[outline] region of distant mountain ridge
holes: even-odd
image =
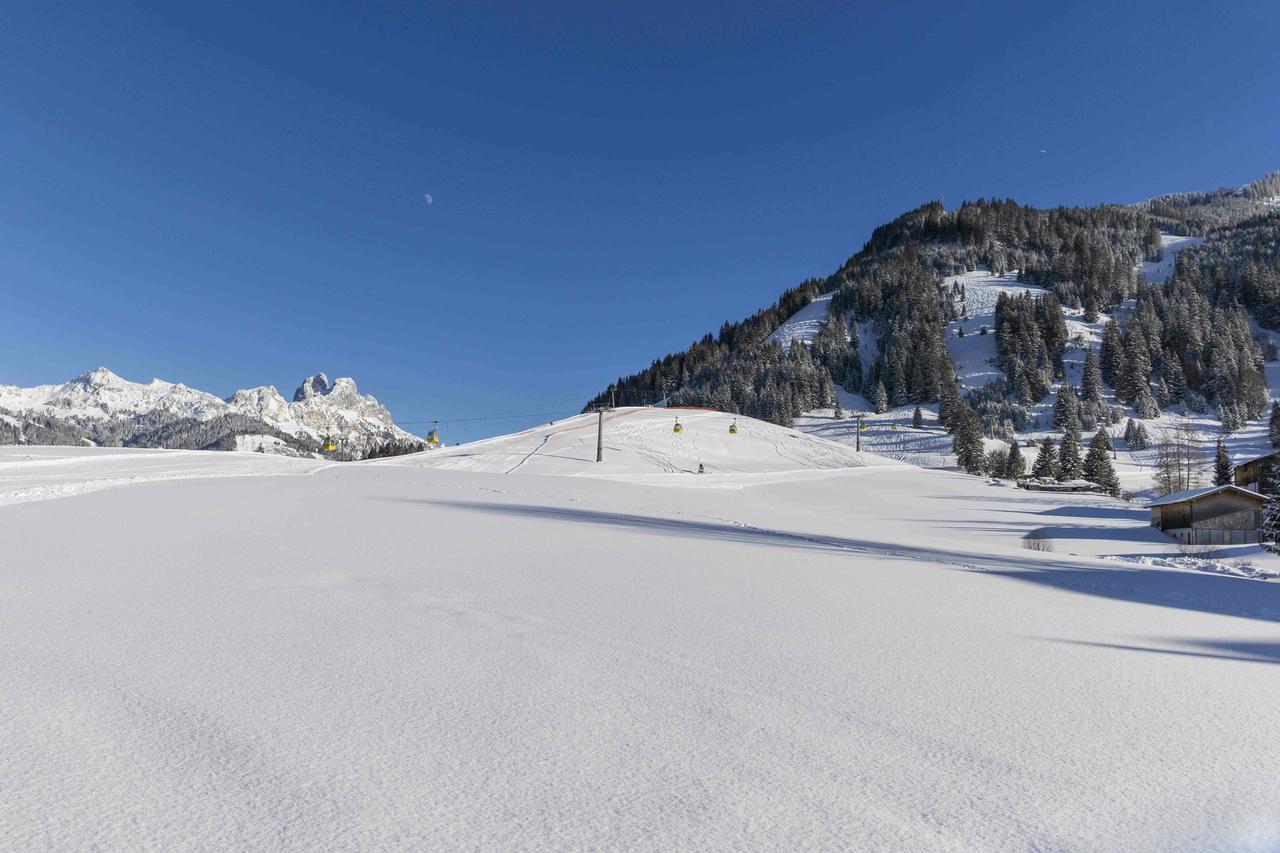
[[[85,444],[186,449],[252,450],[302,456],[321,455],[327,442],[338,448],[327,453],[342,458],[361,458],[387,445],[424,446],[422,439],[395,425],[390,412],[371,396],[361,394],[352,378],[340,377],[331,382],[323,372],[304,379],[289,402],[271,385],[239,390],[226,399],[187,386],[158,379],[143,383],[128,381],[102,366],[61,384],[25,388],[0,384],[0,444]]]

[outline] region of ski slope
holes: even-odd
[[[1044,288],[1018,283],[1016,272],[997,276],[986,270],[977,270],[945,278],[944,285],[948,291],[956,284],[963,286],[965,298],[956,304],[962,318],[948,324],[944,330],[944,338],[955,368],[957,378],[963,388],[979,388],[1004,375],[998,365],[995,341],[995,307],[1000,294],[1017,295],[1027,291],[1036,296],[1045,293]],[[988,331],[982,335],[983,327]]]
[[[892,463],[853,451],[850,447],[762,421],[707,410],[631,407],[607,412],[604,417],[604,462],[596,463],[598,415],[584,414],[510,435],[399,458],[396,464],[412,464],[430,468],[501,473],[557,474],[614,477],[697,473],[700,464],[707,475],[816,471]],[[683,431],[673,431],[677,420]],[[736,423],[737,435],[728,431]]]
[[[1176,259],[1178,254],[1182,249],[1199,245],[1204,242],[1204,237],[1194,237],[1161,233],[1162,257],[1161,261],[1142,261],[1141,268],[1144,279],[1150,283],[1162,283],[1167,281],[1171,278],[1176,267]]]
[[[319,466],[257,454],[168,454],[167,480],[154,479],[155,453],[81,449],[51,458],[12,448],[2,454],[10,484],[62,475],[89,484],[96,464],[108,482],[95,491],[0,506],[0,844],[12,849],[1054,849],[1267,850],[1280,843],[1280,679],[1274,678],[1280,585],[1140,564],[1169,550],[1141,509],[1103,498],[1022,492],[951,472],[886,465],[693,476],[677,472],[626,478],[662,466],[620,446],[617,477],[573,477],[578,459],[528,463],[508,474],[424,467],[422,457]],[[1046,554],[1019,547],[1029,530],[1046,530],[1056,549]]]
[[[787,350],[795,340],[805,344],[811,343],[822,328],[829,311],[833,294],[827,294],[816,298],[798,311],[766,338],[766,342],[778,342]]]

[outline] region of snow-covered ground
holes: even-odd
[[[624,438],[628,417],[606,424],[607,461],[594,477],[548,476],[582,471],[574,438],[530,435],[372,463],[320,464],[253,454],[4,449],[5,490],[42,482],[105,482],[93,493],[0,506],[0,844],[13,849],[1005,849],[1273,849],[1280,841],[1280,644],[1280,585],[1171,568],[1155,558],[1177,556],[1139,508],[1105,498],[1024,492],[955,473],[893,464],[829,466],[826,442],[743,429],[731,445],[712,414],[680,413],[701,448],[721,434],[739,469],[697,477],[659,431]],[[541,449],[511,474],[443,469],[443,459],[497,460],[537,441]],[[1027,532],[1044,529],[1056,550],[1036,553],[1019,547]],[[162,456],[167,474],[199,478],[146,483]]]
[[[598,420],[596,414],[584,414],[510,435],[413,455],[395,462],[435,468],[503,473],[516,472],[635,478],[655,475],[696,473],[701,465],[707,475],[814,471],[892,463],[885,459],[855,453],[849,446],[750,418],[697,409],[627,407],[604,414],[604,462],[596,464]],[[678,421],[683,429],[674,431]],[[729,433],[735,423],[738,431]]]
[[[1161,233],[1161,241],[1163,252],[1162,260],[1155,262],[1142,261],[1141,270],[1146,281],[1150,283],[1163,283],[1172,277],[1176,264],[1177,255],[1182,249],[1203,244],[1204,237],[1193,237]]]
[[[214,452],[153,449],[34,447],[0,445],[0,506],[64,497],[116,487],[171,480],[300,474],[311,473],[331,463],[323,461],[286,458],[267,454],[221,454]]]
[[[768,336],[767,341],[781,343],[783,347],[789,349],[792,342],[798,340],[804,343],[811,343],[820,330],[829,312],[832,294],[828,294],[816,298],[798,311],[781,326]]]
[[[1046,292],[1041,288],[1019,283],[1015,273],[997,276],[986,270],[978,270],[946,278],[944,283],[947,290],[958,284],[963,287],[964,299],[955,301],[962,318],[948,324],[944,332],[945,340],[960,382],[964,388],[980,388],[1003,375],[996,362],[997,358],[994,329],[994,315],[997,299],[1001,293],[1016,294],[1027,292],[1037,295]]]

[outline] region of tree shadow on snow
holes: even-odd
[[[916,560],[1069,591],[1078,594],[1192,611],[1274,622],[1280,622],[1280,584],[1222,575],[1142,566],[1088,566],[1036,551],[1018,555],[972,553],[888,542],[806,534],[714,521],[629,514],[581,508],[544,505],[392,498],[397,501],[468,512],[584,524],[670,536],[827,553]]]
[[[1280,665],[1280,643],[1241,641],[1194,641],[1169,639],[1165,642],[1178,644],[1172,648],[1062,639],[1050,639],[1051,642],[1096,648],[1175,656],[1194,657]]]

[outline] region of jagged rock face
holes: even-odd
[[[296,390],[293,398],[294,402],[300,402],[311,398],[315,396],[328,394],[330,390],[328,378],[322,371],[306,379]]]
[[[237,390],[226,402],[231,406],[246,413],[254,413],[268,420],[280,421],[287,418],[289,404],[278,392],[274,386],[267,386],[250,389]]]
[[[147,384],[130,382],[101,367],[62,384],[22,388],[0,385],[0,440],[39,443],[91,443],[196,449],[231,449],[247,443],[237,441],[237,436],[271,437],[271,441],[256,441],[256,446],[278,448],[275,452],[312,453],[329,441],[337,442],[343,455],[357,457],[386,442],[412,443],[421,440],[396,426],[389,412],[371,396],[361,395],[353,379],[342,377],[331,382],[323,372],[307,378],[296,390],[293,402],[287,402],[272,385],[239,390],[224,400],[205,392],[156,379]]]

